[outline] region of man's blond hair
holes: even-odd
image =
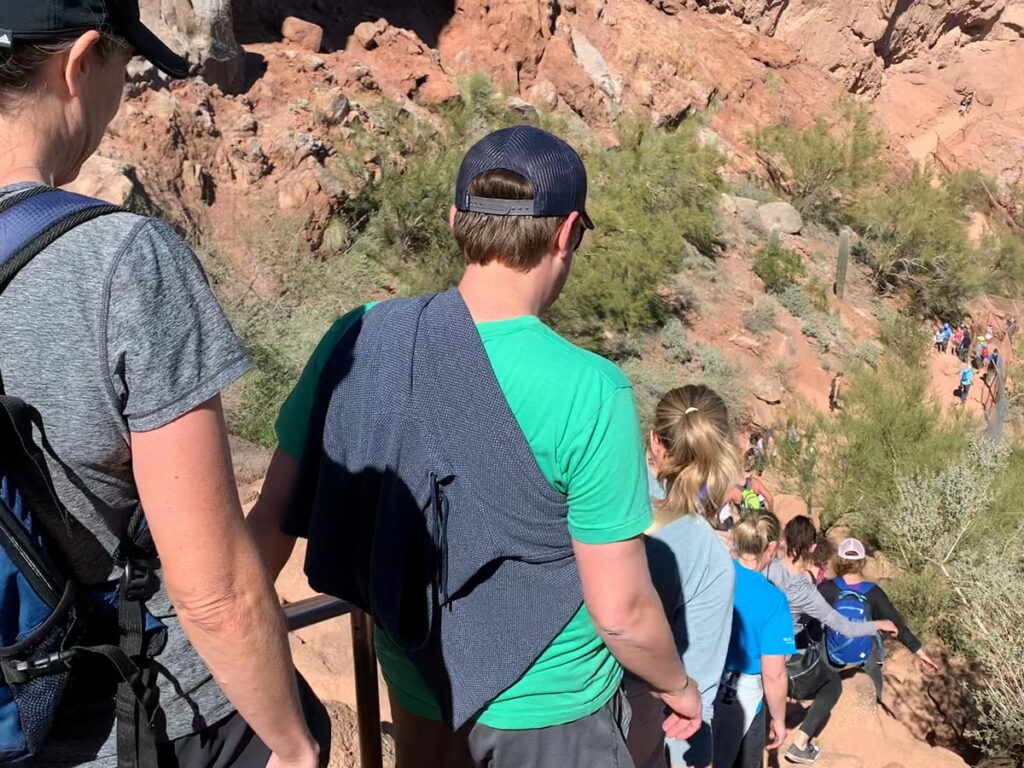
[[[506,216],[463,211],[456,211],[453,232],[466,263],[485,265],[495,260],[519,271],[526,272],[538,266],[544,255],[550,251],[557,231],[567,216],[535,217],[518,215]],[[513,200],[526,200],[534,198],[532,186],[526,178],[515,172],[499,169],[485,172],[473,179],[468,186],[468,194],[477,197]]]

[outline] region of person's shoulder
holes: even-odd
[[[574,344],[560,335],[544,323],[537,323],[529,329],[538,343],[537,347],[538,363],[550,365],[566,378],[584,376],[592,377],[611,389],[631,388],[631,383],[624,373],[613,363],[597,354]]]

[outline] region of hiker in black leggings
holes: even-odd
[[[867,581],[862,576],[866,558],[865,547],[857,539],[846,539],[840,545],[833,565],[838,577],[822,583],[817,590],[830,605],[835,605],[843,588],[862,586],[867,588],[864,594],[871,616],[884,617],[898,629],[896,639],[913,653],[923,665],[935,672],[939,671],[938,665],[923,651],[920,642],[906,625],[882,588]],[[875,643],[872,651],[861,668],[868,674],[875,686],[877,700],[881,703],[883,682],[882,669],[883,654],[879,643]],[[848,637],[854,637],[844,629],[832,624],[831,628]],[[833,667],[829,660],[823,657],[823,666]],[[876,625],[884,622],[874,621]],[[873,622],[858,622],[869,624]]]
[[[897,633],[896,625],[889,621],[853,622],[839,614],[818,592],[810,574],[818,569],[812,557],[818,547],[818,531],[807,516],[798,516],[788,523],[784,532],[785,555],[773,560],[763,572],[768,580],[784,592],[793,618],[797,653],[787,659],[788,696],[797,700],[814,700],[784,757],[791,762],[806,764],[814,763],[820,754],[820,748],[811,742],[822,730],[842,692],[841,682],[837,671],[829,664],[821,647],[820,631],[811,632],[810,623],[817,630],[819,622],[854,637],[867,637],[879,632]]]

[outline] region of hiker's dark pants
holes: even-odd
[[[196,734],[158,745],[158,768],[265,768],[271,756],[271,752],[237,712]],[[300,698],[309,728],[320,746],[320,767],[327,768],[331,750],[331,722],[329,714],[307,683],[300,676],[298,680]]]
[[[883,658],[879,643],[876,642],[863,668],[864,671],[872,681],[875,687],[877,702],[882,703],[883,685]]]
[[[799,661],[796,656],[787,664],[788,694],[790,698],[804,701],[813,700],[800,728],[810,739],[818,736],[828,720],[842,693],[842,684],[838,671],[823,658],[816,655],[816,661],[808,668],[802,668],[793,661]]]
[[[961,385],[961,389],[960,398],[962,404],[966,404],[968,397],[971,385]]]
[[[761,708],[747,731],[737,743],[723,738],[715,731],[714,762],[715,768],[761,768],[763,764],[763,757],[767,743],[766,727],[767,723],[767,705],[762,703]]]

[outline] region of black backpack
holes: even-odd
[[[0,371],[0,674],[0,766],[32,757],[45,742],[76,666],[90,656],[105,660],[118,683],[116,701],[118,761],[120,768],[152,768],[158,763],[151,721],[156,702],[154,668],[146,662],[162,649],[167,631],[145,611],[145,601],[155,591],[157,560],[144,518],[140,513],[131,525],[131,540],[122,542],[114,558],[124,575],[108,588],[90,589],[77,582],[61,545],[69,535],[88,535],[58,500],[46,462],[47,453],[59,462],[48,443],[40,415],[31,405],[5,391]],[[98,201],[46,187],[34,187],[0,200],[0,294],[37,253],[80,224],[122,209]]]

